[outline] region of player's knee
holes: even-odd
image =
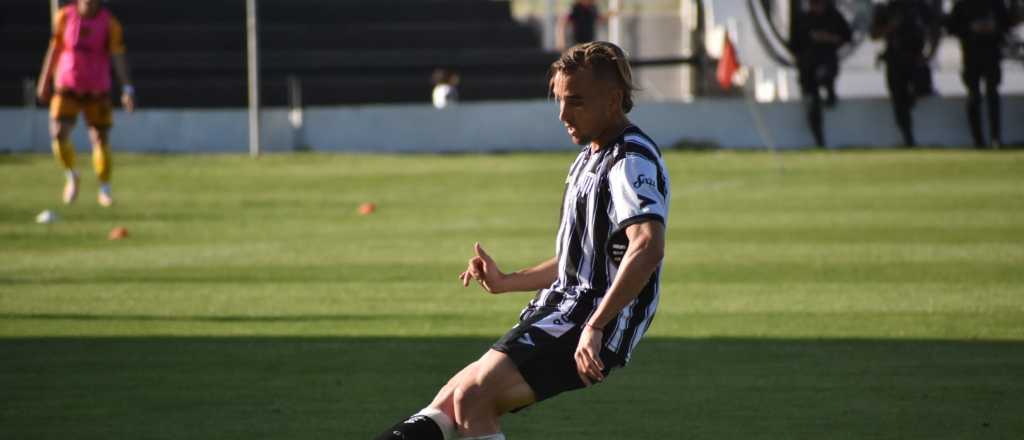
[[[453,405],[455,385],[450,382],[441,389],[429,405],[432,407],[437,408],[447,414],[454,416],[455,412]]]
[[[456,413],[464,416],[468,414],[479,414],[482,412],[490,412],[494,405],[494,399],[490,398],[484,387],[479,383],[472,381],[467,381],[455,387],[452,400],[453,408]]]
[[[101,128],[91,127],[89,131],[89,135],[90,139],[94,145],[104,145],[107,143],[108,135],[108,130]]]
[[[459,383],[454,388],[452,398],[453,405],[460,414],[465,409],[473,407],[480,395],[480,386],[474,383]]]
[[[61,139],[65,139],[70,135],[72,130],[74,126],[73,122],[68,121],[60,119],[56,119],[51,121],[50,126],[50,130],[51,134],[54,138]]]

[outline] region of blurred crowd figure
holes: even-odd
[[[573,45],[594,41],[596,37],[596,26],[598,22],[606,23],[611,14],[602,14],[595,0],[575,0],[571,6],[569,13],[559,18],[557,29],[557,46],[560,50]],[[570,30],[572,37],[571,44],[567,44],[567,35]]]
[[[829,0],[810,0],[806,11],[798,16],[794,28],[795,32],[791,41],[792,50],[796,57],[801,90],[807,111],[807,118],[817,146],[822,147],[826,146],[823,128],[822,103],[822,92],[825,92],[825,106],[832,107],[836,102],[835,82],[839,72],[839,61],[838,52],[841,46],[850,42],[852,35],[848,22]]]
[[[994,148],[999,148],[1002,142],[1000,122],[1001,118],[1000,99],[998,88],[1002,77],[1001,63],[1003,56],[1003,49],[1011,24],[1010,12],[1003,0],[957,0],[951,13],[945,21],[945,26],[949,33],[959,39],[962,52],[963,65],[962,79],[968,93],[967,100],[967,114],[972,136],[976,146],[980,148],[989,145]],[[989,134],[991,143],[986,143],[981,121],[982,95],[980,85],[983,79],[985,84],[985,100],[988,110]]]
[[[879,59],[886,65],[886,81],[892,105],[896,123],[901,132],[905,146],[912,147],[917,144],[914,136],[911,112],[917,98],[934,94],[929,63],[936,50],[941,30],[940,14],[927,2],[919,0],[892,0],[875,6],[870,32],[873,39],[884,39],[885,48]]]
[[[916,146],[911,111],[917,98],[934,94],[929,63],[937,48],[942,29],[959,39],[962,51],[962,79],[968,93],[966,113],[975,145],[980,148],[987,146],[998,148],[1001,144],[1001,108],[998,88],[1002,78],[1001,62],[1008,35],[1012,27],[1019,19],[1016,1],[1013,8],[1008,7],[1005,0],[956,0],[950,14],[944,18],[931,2],[923,0],[891,0],[876,5],[871,26],[871,37],[885,40],[885,49],[879,59],[886,64],[886,79],[896,123],[902,134],[904,144],[909,147]],[[986,138],[982,129],[982,100],[987,104],[990,142],[986,142]],[[985,85],[983,96],[981,86],[983,81]]]
[[[434,86],[432,93],[432,100],[433,104],[436,109],[443,109],[455,104],[458,100],[458,85],[460,81],[460,76],[454,70],[439,68],[432,73],[432,82]]]

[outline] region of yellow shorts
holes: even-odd
[[[76,119],[81,111],[88,125],[100,128],[109,128],[113,125],[112,104],[108,94],[97,94],[93,95],[72,93],[64,91],[54,95],[50,104],[50,116],[54,119]]]

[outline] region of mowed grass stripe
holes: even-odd
[[[507,270],[521,267],[551,256],[564,173],[573,153],[549,154],[437,156],[272,155],[253,161],[236,155],[184,156],[120,155],[116,191],[121,203],[111,211],[97,208],[89,197],[92,183],[86,175],[82,201],[71,207],[56,207],[63,220],[47,227],[29,223],[35,212],[54,204],[61,179],[46,156],[0,156],[0,183],[20,190],[5,193],[0,218],[0,335],[95,332],[105,319],[116,324],[101,333],[118,334],[118,323],[133,322],[124,335],[148,328],[151,333],[272,334],[293,316],[342,317],[309,322],[317,335],[410,335],[424,323],[442,323],[454,313],[461,319],[433,328],[446,335],[499,333],[529,296],[492,297],[458,287],[455,276],[464,265],[474,241],[481,241]],[[674,189],[662,313],[652,331],[667,336],[705,336],[732,312],[763,317],[727,330],[728,335],[793,334],[789,331],[771,332],[800,314],[852,314],[840,337],[899,336],[898,327],[876,328],[855,313],[923,315],[930,323],[939,314],[1021,313],[1024,258],[1024,154],[924,151],[827,154],[667,153]],[[132,237],[122,242],[104,241],[105,232],[118,224],[128,226]],[[461,330],[459,321],[478,312],[492,318],[480,328]],[[366,218],[355,214],[355,206],[364,200],[379,203],[378,213]],[[705,328],[673,323],[673,313],[699,320]],[[987,325],[983,331],[960,330],[964,338],[994,334]],[[339,324],[348,318],[376,315],[386,319]],[[813,326],[798,333],[809,336],[818,330]]]

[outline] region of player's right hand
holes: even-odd
[[[505,275],[499,270],[497,265],[493,259],[489,256],[479,243],[475,243],[474,250],[476,255],[468,260],[467,270],[458,275],[464,287],[468,287],[469,283],[471,279],[477,280],[480,285],[486,290],[491,293],[501,293],[500,284]]]
[[[37,87],[36,95],[39,103],[44,104],[48,104],[52,96],[52,90],[50,84],[45,81],[39,83]]]

